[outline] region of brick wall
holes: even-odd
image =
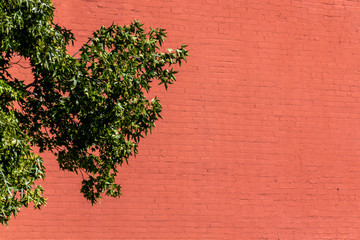
[[[178,75],[178,81],[167,92],[157,87],[153,90],[163,102],[163,118],[151,136],[141,142],[138,157],[120,170],[119,180],[122,184],[123,195],[121,199],[103,199],[101,204],[92,207],[79,193],[81,178],[58,170],[57,163],[51,155],[44,154],[47,168],[47,177],[44,183],[48,204],[41,212],[25,208],[9,227],[0,229],[0,239],[242,239],[360,239],[360,54],[360,2],[352,0],[177,0],[123,0],[56,0],[56,21],[73,30],[78,40],[71,52],[75,52],[87,39],[93,30],[112,23],[127,24],[135,18],[149,26],[166,28],[169,35],[166,47],[175,47],[182,43],[188,44],[191,56]]]

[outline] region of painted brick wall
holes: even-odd
[[[163,119],[149,138],[142,140],[138,157],[121,169],[119,179],[123,187],[123,197],[119,199],[103,199],[101,204],[93,207],[83,199],[79,191],[81,178],[59,171],[54,158],[46,154],[47,177],[44,185],[49,204],[41,211],[25,210],[6,228],[0,229],[0,239],[242,239],[360,239],[360,31],[360,2],[352,0],[154,0],[56,0],[56,21],[73,30],[79,42],[70,52],[75,52],[95,28],[113,23],[126,24],[136,18],[150,26],[167,28],[169,37],[166,47],[175,47],[181,43],[188,44],[191,56],[178,75],[178,82],[166,92],[156,87],[154,93],[158,94],[164,105]]]

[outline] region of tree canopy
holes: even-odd
[[[6,225],[12,215],[16,215],[21,207],[26,207],[31,203],[35,208],[39,208],[46,203],[42,188],[36,181],[45,177],[45,171],[42,158],[33,153],[33,147],[38,147],[40,152],[49,151],[54,153],[61,169],[81,174],[83,178],[81,190],[85,198],[96,204],[103,194],[114,197],[119,197],[121,193],[120,185],[115,181],[119,166],[128,161],[129,157],[136,155],[139,141],[155,127],[155,121],[159,119],[162,108],[158,98],[149,100],[146,96],[154,80],[166,87],[176,80],[173,65],[181,65],[188,55],[185,44],[174,50],[162,50],[162,45],[166,37],[166,30],[156,28],[145,31],[142,24],[137,21],[125,26],[113,25],[101,28],[93,33],[88,42],[73,56],[68,53],[67,47],[73,43],[75,39],[72,32],[54,23],[54,8],[50,0],[0,0],[0,222]],[[19,57],[28,62],[32,73],[31,79],[18,79],[12,75],[10,69],[15,66],[14,59]]]

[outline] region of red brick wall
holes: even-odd
[[[352,0],[177,0],[121,0],[56,0],[56,18],[59,23],[73,30],[79,40],[72,52],[85,42],[93,30],[112,23],[127,24],[136,18],[150,26],[167,28],[168,34],[167,47],[175,47],[181,43],[188,44],[191,56],[178,75],[178,81],[167,92],[155,88],[164,106],[163,117],[152,135],[141,142],[138,157],[121,169],[119,179],[123,187],[123,197],[119,199],[103,199],[101,204],[92,207],[79,193],[81,178],[59,171],[56,162],[51,155],[46,155],[47,177],[44,185],[48,199],[48,205],[41,211],[25,210],[6,228],[0,229],[0,239],[242,239],[360,239],[360,37],[360,2]]]

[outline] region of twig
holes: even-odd
[[[74,57],[83,49],[84,49],[84,46],[82,46],[76,53],[71,56]],[[85,45],[92,41],[92,39],[90,39],[83,45]]]

